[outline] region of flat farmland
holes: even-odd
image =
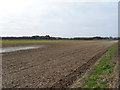
[[[49,42],[29,43],[21,44],[23,43],[15,44],[3,44],[3,47],[15,46],[24,45],[45,45],[47,46],[43,48],[31,49],[27,50],[23,50],[11,52],[2,53],[2,72],[3,70],[2,82],[4,88],[50,88],[65,87],[69,87],[72,83],[83,75],[86,71],[88,69],[108,50],[113,44],[117,43],[117,41],[108,40],[104,41],[106,40],[80,41],[75,40],[77,41],[71,41]]]

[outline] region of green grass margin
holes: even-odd
[[[36,43],[49,42],[58,42],[71,41],[75,41],[73,40],[0,40],[0,44],[17,44],[21,43],[19,44],[24,43]],[[76,41],[77,41],[77,40],[76,39]]]
[[[87,88],[85,89],[90,88],[109,88],[110,84],[111,84],[110,79],[111,81],[114,77],[113,74],[115,66],[114,59],[115,61],[114,54],[114,53],[117,49],[118,45],[116,44],[114,45],[108,50],[104,56],[99,62],[96,69],[92,70],[92,72],[91,76],[87,78],[87,82],[84,84],[83,88]]]

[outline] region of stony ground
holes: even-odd
[[[3,87],[8,88],[27,88],[25,87],[33,88],[37,88],[58,87],[65,87],[66,84],[63,85],[58,82],[61,82],[63,83],[67,81],[62,80],[64,79],[68,80],[65,78],[71,75],[72,76],[73,76],[77,75],[74,73],[79,72],[80,68],[85,68],[91,66],[88,63],[86,67],[84,65],[90,61],[88,60],[96,59],[95,56],[103,53],[115,43],[117,42],[113,41],[71,41],[67,42],[63,41],[63,42],[43,43],[40,44],[45,45],[47,44],[47,47],[36,49],[28,50],[24,50],[6,53],[3,53],[2,56],[2,65],[3,75],[2,79],[3,83]],[[84,70],[85,72],[85,69],[81,69]],[[8,46],[10,45],[5,45]],[[70,79],[73,80],[75,79]],[[69,86],[69,81],[68,84]]]

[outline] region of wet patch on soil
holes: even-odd
[[[41,48],[45,47],[45,45],[32,45],[28,46],[22,46],[10,47],[6,47],[0,48],[0,53],[10,52],[22,50],[32,49]]]

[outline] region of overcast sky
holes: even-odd
[[[1,33],[0,31],[0,36],[23,36],[42,35],[58,36],[63,37],[69,37],[98,36],[117,36],[118,34],[118,2],[110,2],[114,0],[107,0],[107,2],[95,2],[90,0],[86,0],[86,2],[81,2],[77,0],[57,0],[59,1],[51,0],[52,1],[44,0],[0,0],[0,27]],[[92,2],[87,2],[87,1],[91,1]]]

